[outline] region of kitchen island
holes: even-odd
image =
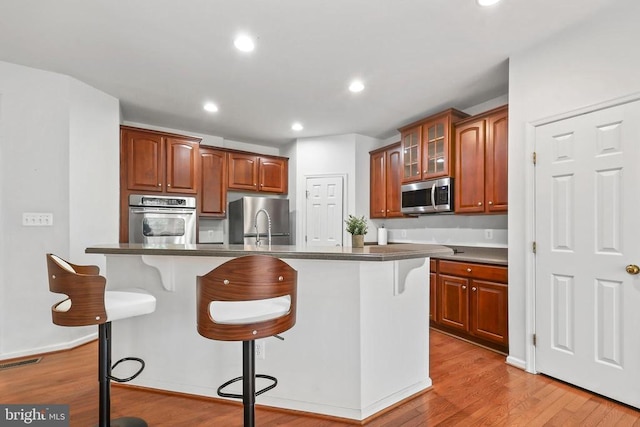
[[[196,276],[203,275],[231,258],[251,254],[264,254],[281,258],[298,271],[298,302],[296,326],[282,334],[284,341],[272,338],[260,340],[263,353],[256,361],[256,372],[278,377],[278,387],[256,398],[258,404],[358,420],[362,420],[412,395],[430,387],[428,345],[429,257],[453,254],[452,250],[444,246],[405,244],[359,248],[325,247],[214,245],[163,245],[116,244],[89,247],[85,252],[105,255],[107,259],[106,277],[108,289],[143,287],[157,298],[156,312],[148,315],[113,323],[113,360],[128,356],[142,357],[146,362],[146,370],[132,383],[139,386],[192,394],[216,397],[217,387],[230,378],[241,375],[241,343],[213,341],[201,337],[196,331]],[[126,376],[127,372],[121,371],[117,376]],[[263,387],[259,378],[256,387]]]

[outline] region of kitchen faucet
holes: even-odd
[[[254,221],[256,234],[256,246],[260,246],[261,243],[260,238],[258,227],[258,217],[261,212],[262,212],[266,215],[268,224],[268,241],[269,249],[271,246],[271,219],[269,214],[267,210],[263,208],[257,211],[255,217]]]

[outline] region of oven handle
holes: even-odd
[[[146,209],[148,208],[136,209],[130,208],[130,213],[137,214],[153,213],[162,214],[194,214],[196,210],[186,209]]]

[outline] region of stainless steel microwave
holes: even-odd
[[[401,212],[407,214],[425,214],[430,213],[453,212],[454,208],[453,197],[453,179],[449,177],[401,185]]]

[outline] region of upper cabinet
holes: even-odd
[[[401,179],[403,183],[426,180],[438,177],[453,176],[455,157],[454,145],[451,140],[454,130],[453,125],[456,121],[469,116],[462,112],[454,109],[450,109],[411,124],[399,129],[401,133],[402,152],[402,172]]]
[[[281,157],[258,155],[248,153],[228,152],[228,188],[234,190],[255,191],[286,194],[288,190],[288,159]]]
[[[124,173],[123,181],[126,185],[127,190],[143,192],[158,192],[192,194],[197,193],[197,179],[199,166],[199,143],[201,139],[121,126],[121,174]]]
[[[370,152],[370,218],[381,218],[402,217],[401,208],[400,190],[401,184],[402,161],[401,142]]]
[[[218,149],[200,146],[200,185],[198,208],[199,216],[226,218],[227,192],[227,169],[226,152]]]
[[[455,142],[457,158],[455,169],[455,213],[495,213],[506,212],[508,208],[507,180],[508,162],[508,106],[503,106],[480,115],[469,118],[456,124],[455,135]]]

